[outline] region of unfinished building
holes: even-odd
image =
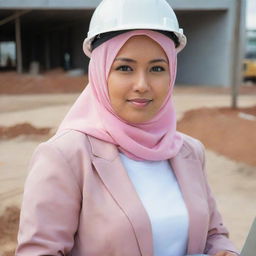
[[[24,1],[14,0],[0,0],[0,69],[7,69],[16,68],[18,72],[27,72],[33,67],[43,71],[59,67],[66,69],[83,69],[86,73],[89,59],[82,53],[82,43],[87,33],[90,18],[95,8],[101,0],[79,0],[75,1],[63,0],[28,0]],[[178,65],[177,84],[223,86],[229,86],[238,82],[241,77],[241,72],[245,35],[245,9],[243,0],[169,0],[177,15],[180,23],[188,39],[187,47],[179,54]]]

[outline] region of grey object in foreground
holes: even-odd
[[[253,223],[250,229],[249,233],[245,242],[242,250],[240,256],[255,256],[256,254],[256,218],[255,218]],[[188,256],[208,256],[210,255],[202,254],[195,254],[191,255],[185,255]]]
[[[256,254],[256,218],[255,218],[253,223],[251,227],[248,235],[242,250],[240,256],[255,256]]]

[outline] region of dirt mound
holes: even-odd
[[[207,148],[211,149],[216,152],[224,155],[236,161],[243,162],[251,165],[256,166],[256,159],[255,155],[256,143],[256,106],[248,108],[233,109],[227,108],[202,108],[189,111],[185,113],[183,117],[178,123],[178,130],[201,140]]]
[[[33,94],[56,93],[72,93],[81,92],[84,88],[88,81],[86,75],[73,77],[74,76],[70,76],[59,70],[40,75],[34,76],[26,74],[18,74],[15,72],[8,72],[0,73],[0,94]]]
[[[9,139],[14,138],[21,135],[47,135],[49,134],[51,129],[49,128],[37,128],[28,123],[21,123],[23,124],[19,124],[12,126],[8,127],[4,126],[0,126],[0,139]]]
[[[14,246],[16,243],[19,220],[20,209],[17,207],[12,206],[7,208],[4,213],[0,218],[0,246],[1,248],[11,243],[12,241]],[[3,256],[9,256],[14,255],[14,252],[15,248],[10,249],[9,247],[8,249],[4,251]],[[12,247],[14,247],[13,246],[9,246]]]

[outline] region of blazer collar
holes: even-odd
[[[92,150],[92,162],[99,176],[113,198],[117,203],[120,208],[124,213],[127,217],[132,227],[138,246],[141,256],[153,256],[153,245],[151,225],[150,220],[146,211],[142,204],[141,200],[138,196],[134,187],[130,180],[126,171],[122,163],[116,146],[99,140],[91,137],[88,138],[90,142]]]
[[[116,146],[110,143],[106,142],[105,142],[94,137],[88,136],[89,141],[91,146],[92,154],[97,157],[107,160],[112,161],[119,155],[118,150]]]
[[[200,198],[202,193],[198,187],[199,180],[198,172],[202,172],[202,164],[197,160],[189,154],[184,152],[169,160],[181,190],[184,200],[186,206],[188,211],[189,219],[188,241],[187,254],[196,254],[204,251],[205,241],[206,243],[205,233],[205,229],[208,225],[207,218],[203,218],[201,211],[204,210],[200,208]],[[204,206],[207,208],[207,205]]]

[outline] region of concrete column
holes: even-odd
[[[16,69],[18,73],[22,73],[23,69],[22,64],[22,53],[21,38],[20,21],[20,17],[17,17],[15,20],[15,31],[16,47],[16,51],[17,65]]]
[[[231,107],[233,108],[237,108],[238,106],[239,87],[241,86],[242,80],[242,68],[243,60],[245,52],[244,45],[245,47],[245,14],[246,4],[245,0],[236,0],[236,13],[234,16],[234,27],[233,34],[234,32],[233,39],[234,37],[233,46],[233,65],[232,80],[231,78],[232,84],[232,94]]]

